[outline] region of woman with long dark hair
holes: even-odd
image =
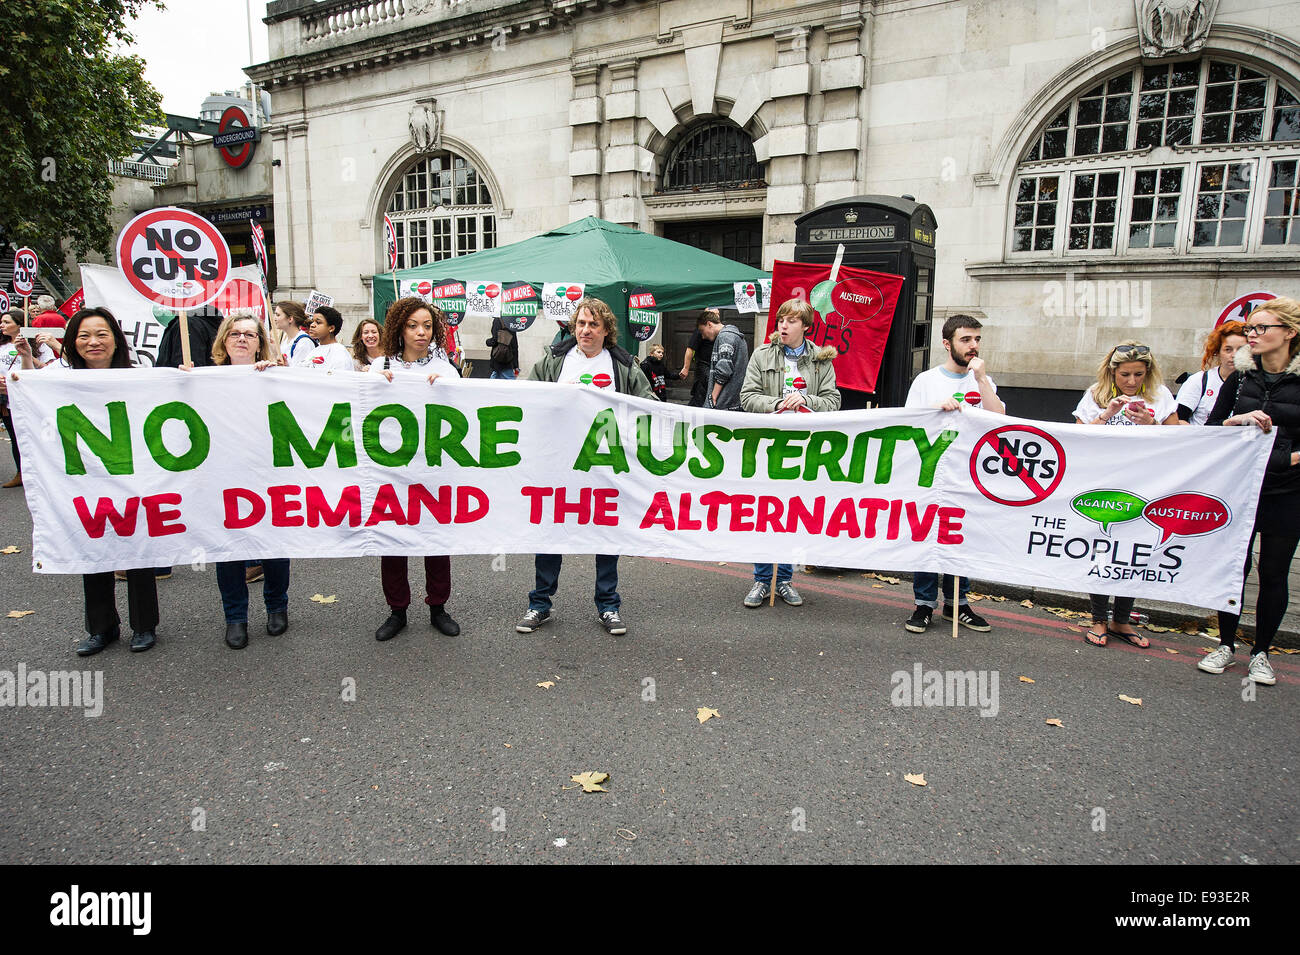
[[[353,335],[351,347],[355,370],[362,372],[368,371],[373,362],[384,357],[381,341],[382,325],[373,318],[365,318],[358,323]]]
[[[79,374],[95,370],[131,368],[130,348],[119,324],[107,308],[97,307],[81,310],[74,314],[66,328],[63,355],[69,373]],[[76,652],[80,657],[96,654],[120,638],[120,618],[116,609],[113,571],[83,575],[86,638],[77,645]],[[128,611],[132,635],[129,648],[133,652],[147,651],[156,644],[156,631],[159,615],[154,567],[127,569]]]
[[[1234,355],[1235,372],[1224,383],[1208,421],[1210,425],[1259,427],[1265,433],[1274,432],[1273,444],[1261,488],[1242,580],[1250,573],[1255,539],[1259,540],[1256,634],[1248,668],[1248,678],[1257,684],[1273,685],[1276,681],[1268,654],[1288,605],[1289,568],[1300,538],[1300,300],[1279,298],[1259,304],[1246,318],[1244,328],[1248,344]],[[1218,674],[1233,665],[1239,614],[1219,611],[1220,646],[1197,663],[1201,671]]]
[[[371,362],[370,371],[382,375],[391,383],[396,375],[416,375],[426,378],[430,386],[441,378],[457,378],[458,373],[441,344],[446,340],[447,325],[441,310],[428,305],[418,298],[408,297],[395,301],[387,310],[381,344],[384,357]],[[391,614],[376,631],[375,640],[386,641],[400,633],[407,626],[407,610],[411,600],[407,556],[383,556],[380,563],[383,592]],[[444,610],[451,591],[451,564],[449,555],[423,557],[426,580],[426,603],[430,609],[431,625],[447,636],[457,636],[460,631],[459,624]]]
[[[1149,346],[1130,339],[1109,349],[1098,368],[1096,383],[1085,392],[1074,412],[1076,423],[1088,425],[1137,426],[1179,424],[1175,399],[1162,382],[1158,364]],[[1110,612],[1111,596],[1103,594],[1090,594],[1092,626],[1085,632],[1085,640],[1095,646],[1104,648],[1112,637],[1140,648],[1150,647],[1149,639],[1137,632],[1132,623],[1133,597],[1115,595]]]

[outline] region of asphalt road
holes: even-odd
[[[227,650],[214,573],[183,568],[159,585],[163,617],[155,650],[131,655],[122,642],[85,661],[72,653],[81,633],[82,589],[78,578],[31,575],[30,522],[19,492],[0,491],[1,543],[22,551],[0,557],[0,671],[92,669],[103,673],[103,713],[88,719],[79,708],[0,706],[1,863],[369,862],[960,862],[1274,863],[1300,860],[1297,715],[1300,657],[1274,657],[1279,683],[1243,700],[1244,661],[1218,678],[1194,669],[1206,638],[1153,633],[1151,650],[1088,647],[1064,619],[1011,603],[978,605],[995,626],[991,633],[905,632],[911,591],[850,572],[799,575],[806,606],[744,609],[748,567],[630,558],[619,562],[627,637],[607,636],[593,615],[591,558],[566,559],[554,623],[530,636],[513,631],[531,584],[530,556],[456,558],[450,609],[464,630],[458,639],[440,636],[415,607],[406,633],[381,645],[372,634],[385,615],[375,559],[294,561],[288,634],[267,638],[256,584],[248,649]],[[997,673],[996,715],[981,716],[980,706],[900,706],[902,680],[918,665],[928,670]],[[607,793],[583,793],[569,778],[585,771],[608,773]],[[698,706],[721,714],[701,725]],[[904,780],[924,773],[924,788]]]

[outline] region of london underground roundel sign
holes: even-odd
[[[218,124],[218,132],[212,139],[224,161],[233,168],[241,169],[248,165],[254,152],[254,145],[259,136],[259,131],[249,123],[248,117],[244,110],[237,106],[230,106],[223,113]]]
[[[189,310],[208,303],[218,295],[227,279],[230,268],[230,252],[223,236],[212,223],[190,211],[174,207],[165,207],[144,212],[130,221],[119,235],[117,245],[117,265],[133,289],[146,299],[175,310]]]

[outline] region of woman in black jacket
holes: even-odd
[[[1207,423],[1211,425],[1256,426],[1266,433],[1277,429],[1264,477],[1243,578],[1249,574],[1255,535],[1260,541],[1255,641],[1247,675],[1253,682],[1272,686],[1276,681],[1267,653],[1288,605],[1288,572],[1300,536],[1300,301],[1280,297],[1264,303],[1252,311],[1244,323],[1248,344],[1237,352],[1233,361],[1237,370],[1225,381]],[[1239,615],[1219,612],[1220,646],[1197,664],[1204,672],[1221,673],[1233,663]]]

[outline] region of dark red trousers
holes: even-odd
[[[408,577],[408,558],[404,556],[383,556],[381,560],[381,580],[386,603],[393,609],[406,609],[411,601],[411,592]],[[449,599],[451,586],[450,556],[427,556],[423,558],[426,581],[426,592],[425,603],[430,606],[441,606]]]

